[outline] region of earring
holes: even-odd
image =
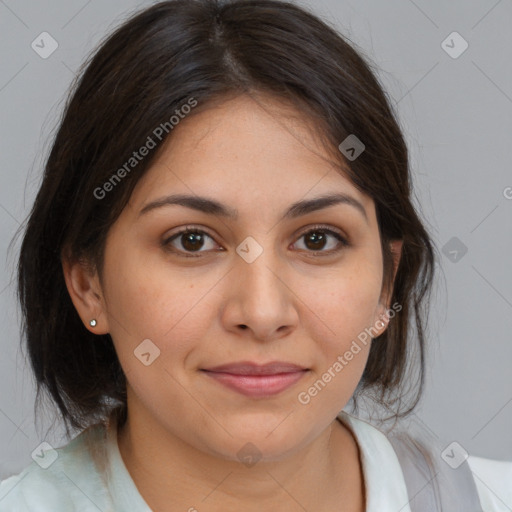
[[[95,327],[97,323],[96,319],[92,319],[90,322],[90,326]]]

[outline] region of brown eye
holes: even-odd
[[[183,253],[184,256],[192,256],[192,253],[197,253],[201,254],[217,247],[212,237],[202,230],[195,228],[194,229],[186,228],[163,241],[162,244],[165,248],[169,248],[172,252],[179,253]],[[208,242],[210,239],[210,247],[208,247]],[[201,250],[206,247],[206,250]]]
[[[204,244],[204,238],[202,234],[198,232],[189,232],[187,233],[181,234],[181,242],[183,247],[188,251],[195,251],[200,249]]]
[[[315,251],[323,249],[326,245],[328,236],[323,232],[318,231],[314,231],[304,235],[305,239],[305,244],[307,248]]]
[[[301,235],[299,239],[304,239],[305,250],[309,252],[316,252],[329,254],[335,252],[336,252],[349,245],[347,241],[337,232],[331,229],[320,227],[309,230]]]

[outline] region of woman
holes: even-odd
[[[511,464],[472,458],[471,468],[456,445],[443,455],[419,439],[395,433],[388,435],[341,409],[361,396],[372,396],[398,419],[412,411],[422,392],[425,342],[425,318],[436,256],[430,238],[412,203],[407,146],[386,96],[366,61],[333,29],[293,3],[264,0],[248,1],[180,0],[159,3],[139,13],[114,32],[88,63],[68,101],[24,235],[19,264],[19,291],[30,358],[40,391],[49,391],[67,426],[83,431],[63,448],[39,447],[30,467],[0,484],[0,510],[258,511],[263,510],[368,511],[503,510],[510,498]],[[493,491],[473,477],[471,472],[501,473]],[[413,318],[417,337],[410,335]]]

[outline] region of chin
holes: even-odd
[[[216,442],[209,438],[209,451],[216,456],[226,459],[244,463],[245,458],[249,461],[247,465],[250,467],[252,461],[277,461],[285,458],[293,452],[299,449],[309,441],[309,437],[313,437],[312,433],[304,430],[305,426],[302,422],[302,428],[292,420],[292,414],[287,419],[285,415],[277,420],[274,416],[263,418],[259,415],[254,415],[243,420],[234,421],[232,424],[222,423],[226,430],[231,433],[233,438],[224,431],[221,439]]]

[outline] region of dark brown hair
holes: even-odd
[[[65,425],[80,429],[103,420],[113,411],[123,422],[126,417],[126,381],[109,334],[94,335],[85,328],[67,292],[61,258],[92,263],[101,276],[106,235],[126,204],[134,188],[156,157],[170,130],[154,150],[110,188],[106,198],[98,198],[97,192],[163,122],[194,97],[199,103],[190,116],[235,95],[265,93],[289,103],[312,119],[339,167],[359,189],[375,200],[383,252],[385,283],[391,283],[392,267],[389,240],[403,239],[403,252],[390,301],[403,307],[376,342],[372,343],[369,359],[356,394],[370,390],[383,405],[395,407],[396,416],[407,414],[418,402],[424,383],[425,323],[435,260],[433,245],[413,205],[407,147],[393,109],[368,60],[356,47],[327,23],[292,3],[276,0],[174,0],[162,2],[135,14],[104,40],[97,51],[86,60],[70,91],[44,171],[43,181],[27,221],[18,264],[18,293],[23,315],[23,332],[37,385],[37,402],[43,389],[58,407]],[[365,144],[365,150],[353,161],[346,160],[337,146],[352,133]],[[405,378],[413,351],[420,370]],[[405,394],[409,394],[408,407],[403,407]]]

